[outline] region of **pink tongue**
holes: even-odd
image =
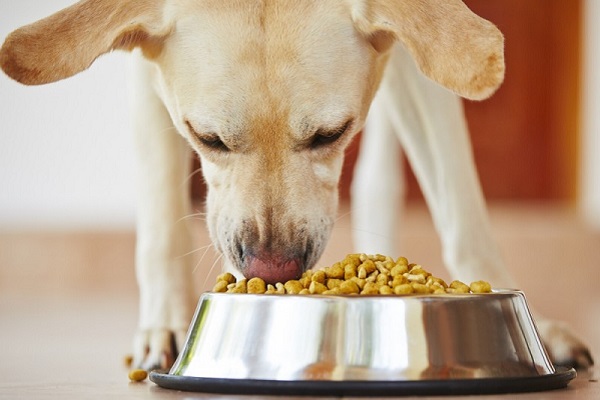
[[[301,263],[297,260],[285,260],[278,257],[266,258],[259,258],[250,256],[247,260],[247,264],[243,272],[245,277],[249,279],[254,277],[258,277],[262,279],[267,283],[274,284],[278,282],[284,283],[289,280],[301,278],[302,270]]]

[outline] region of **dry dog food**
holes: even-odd
[[[491,285],[484,281],[477,281],[468,285],[459,281],[453,281],[449,285],[443,280],[434,276],[419,265],[411,263],[403,256],[395,260],[390,257],[379,255],[349,254],[345,259],[321,270],[311,270],[304,272],[299,280],[291,280],[284,283],[266,284],[261,278],[244,279],[237,281],[233,274],[227,273],[218,276],[213,291],[225,293],[282,294],[364,295],[383,295],[440,294],[453,293],[457,294],[476,293],[488,293],[492,291]]]
[[[133,364],[133,355],[129,354],[127,354],[126,356],[125,354],[123,361],[126,368],[131,368],[131,367]]]
[[[139,382],[143,381],[147,378],[148,374],[146,370],[140,369],[134,369],[130,371],[128,375],[130,380],[135,382]]]

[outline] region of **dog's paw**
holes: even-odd
[[[134,344],[133,367],[149,371],[157,369],[166,370],[172,366],[179,352],[182,348],[184,344],[186,336],[186,330],[182,329],[177,330],[159,329],[154,329],[150,330],[141,330],[137,332],[134,338]]]
[[[565,323],[542,319],[537,324],[540,333],[550,357],[555,365],[579,369],[585,369],[591,367],[594,363],[592,356],[588,348],[569,328]]]

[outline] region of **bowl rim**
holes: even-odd
[[[165,371],[152,371],[149,376],[151,381],[162,388],[192,392],[231,394],[310,396],[358,396],[362,397],[383,396],[423,396],[454,395],[479,395],[546,391],[564,388],[578,375],[574,368],[557,367],[555,372],[551,374],[527,377],[454,379],[440,380],[394,381],[362,381],[352,380],[344,381],[306,380],[286,381],[251,379],[207,378],[172,375]]]
[[[506,296],[518,295],[525,297],[524,291],[519,289],[497,288],[488,293],[454,293],[432,294],[420,294],[416,293],[406,294],[368,294],[364,295],[360,294],[290,294],[273,293],[271,294],[243,293],[233,293],[206,291],[200,295],[200,301],[204,295],[217,296],[243,296],[261,298],[303,298],[326,299],[340,298],[343,299],[412,299],[416,298],[425,299],[442,299],[455,298],[460,299],[477,297],[478,298]]]

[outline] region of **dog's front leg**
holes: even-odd
[[[489,280],[495,287],[518,288],[505,266],[492,235],[485,204],[475,167],[461,101],[457,96],[433,83],[419,73],[409,55],[398,48],[391,59],[382,93],[389,107],[389,115],[397,131],[426,199],[442,243],[444,261],[453,278],[469,282],[480,279]],[[541,334],[554,361],[559,364],[572,365],[585,367],[593,362],[586,346],[564,325],[536,315]]]
[[[405,192],[404,175],[402,167],[400,146],[386,110],[385,101],[381,95],[377,95],[372,102],[367,121],[362,133],[360,148],[354,171],[351,189],[351,203],[352,226],[354,244],[357,251],[372,254],[378,253],[392,255],[397,254],[398,249],[397,220],[401,215]]]
[[[136,271],[140,294],[139,329],[134,340],[134,364],[145,369],[170,366],[176,355],[175,347],[180,349],[193,311],[193,287],[191,283],[191,265],[189,256],[191,241],[186,218],[190,212],[190,199],[187,179],[189,175],[190,159],[189,147],[182,137],[177,133],[165,108],[151,86],[152,65],[139,57],[135,60],[132,96],[132,109],[138,161],[138,205]]]
[[[400,48],[396,48],[390,60],[380,92],[389,117],[398,135],[420,185],[442,243],[444,261],[454,278],[468,281],[483,279],[491,281],[498,287],[514,287],[514,282],[505,268],[496,244],[492,237],[486,209],[475,168],[466,124],[460,98],[426,78],[418,71],[411,57]]]

